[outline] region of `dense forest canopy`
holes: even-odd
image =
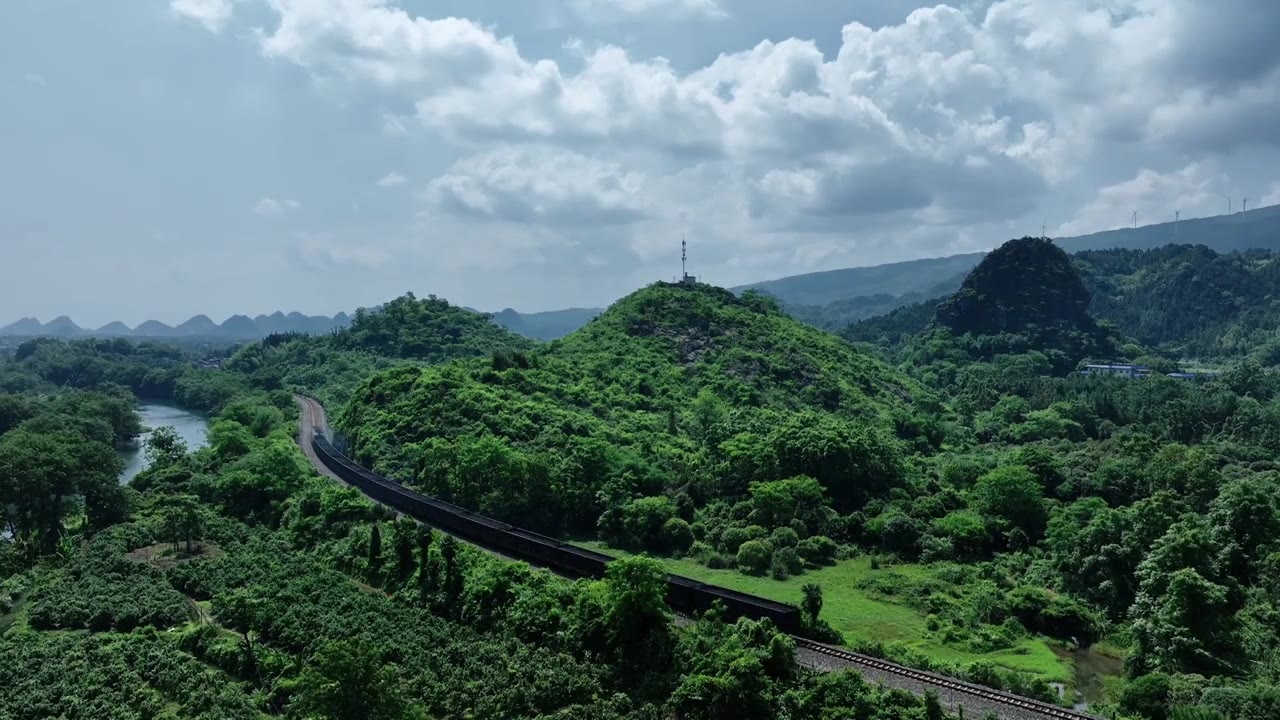
[[[0,361],[0,495],[6,522],[0,562],[0,715],[18,717],[253,717],[774,718],[942,719],[938,701],[872,687],[849,673],[817,676],[796,669],[793,643],[766,623],[723,624],[715,615],[677,626],[662,602],[662,572],[674,569],[713,573],[718,581],[803,603],[806,634],[1052,701],[1057,660],[1034,661],[1037,648],[1085,648],[1124,661],[1092,708],[1118,718],[1260,720],[1280,714],[1280,376],[1263,368],[1273,354],[1268,305],[1275,261],[1265,253],[1223,256],[1201,248],[1087,252],[1071,258],[1046,241],[1023,238],[990,253],[949,300],[927,302],[851,327],[855,344],[792,319],[769,296],[661,282],[625,298],[569,337],[539,346],[443,300],[402,297],[328,337],[276,336],[243,348],[224,371],[198,368],[196,354],[125,341],[29,341]],[[358,459],[419,488],[524,526],[596,542],[623,557],[603,581],[574,583],[484,554],[374,506],[361,496],[315,475],[294,442],[295,390],[319,393]],[[208,447],[191,453],[163,431],[147,447],[153,465],[122,489],[113,446],[139,434],[134,395],[167,399],[212,412]],[[1135,360],[1169,371],[1200,348],[1239,358],[1198,379],[1086,377],[1069,372],[1088,359]],[[860,635],[845,619],[884,612],[880,635]],[[907,642],[879,640],[909,617]]]
[[[642,512],[643,503],[720,501],[744,499],[751,484],[810,474],[820,480],[835,506],[846,512],[866,497],[888,490],[901,479],[905,444],[929,445],[931,428],[923,413],[942,411],[931,394],[909,378],[835,338],[790,319],[766,298],[750,294],[740,298],[713,287],[659,284],[628,296],[575,334],[528,353],[505,354],[431,368],[403,368],[375,375],[355,396],[337,422],[359,457],[394,476],[416,478],[430,491],[504,518],[552,531],[594,532],[599,524],[628,522],[603,517]],[[660,526],[677,517],[662,507],[651,521]]]
[[[248,718],[506,718],[630,720],[794,717],[804,720],[857,715],[872,707],[883,720],[942,718],[939,701],[875,687],[850,672],[819,676],[798,670],[793,642],[766,622],[725,623],[716,612],[678,626],[664,604],[665,580],[660,563],[643,558],[615,562],[604,580],[572,582],[491,556],[377,507],[356,492],[315,475],[292,437],[295,406],[288,392],[255,387],[244,374],[181,368],[159,354],[123,352],[120,347],[91,342],[50,344],[0,362],[0,416],[0,499],[9,531],[0,540],[0,714],[19,719]],[[140,432],[131,394],[115,381],[131,377],[136,362],[177,376],[170,386],[180,398],[216,400],[207,447],[190,453],[172,433],[156,431],[148,442],[149,467],[124,488],[115,482],[120,466],[111,446]],[[103,370],[76,376],[83,389],[54,386],[50,380],[67,361]]]
[[[1088,292],[1088,315],[1115,328],[1120,335],[1133,341],[1147,352],[1170,360],[1191,362],[1251,358],[1269,367],[1280,364],[1280,342],[1276,341],[1275,330],[1280,321],[1276,288],[1280,273],[1280,255],[1264,250],[1222,254],[1197,245],[1171,245],[1147,250],[1090,250],[1071,255],[1071,262]],[[854,322],[842,325],[841,335],[852,341],[871,343],[887,349],[900,348],[907,337],[920,333],[934,321],[938,305],[952,302],[950,293],[908,303],[877,316],[856,318]],[[823,312],[801,309],[796,316],[816,325],[831,326],[839,321],[839,311]]]
[[[424,365],[462,358],[484,356],[500,351],[524,351],[534,346],[534,341],[512,333],[492,322],[488,316],[458,307],[434,296],[420,300],[409,293],[372,310],[359,309],[354,315],[350,326],[326,335],[277,334],[245,347],[232,358],[229,369],[249,376],[260,387],[303,390],[317,396],[333,407],[340,407],[348,398],[351,391],[376,370],[399,365]]]

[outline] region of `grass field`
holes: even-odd
[[[1028,639],[1009,649],[979,654],[948,646],[927,637],[926,618],[917,610],[885,599],[858,588],[861,580],[881,574],[927,575],[929,571],[924,566],[907,564],[871,569],[869,557],[864,556],[839,562],[833,566],[811,569],[799,576],[783,581],[745,575],[735,570],[713,570],[689,559],[659,558],[671,572],[701,581],[779,601],[799,605],[802,597],[801,586],[811,582],[821,585],[824,591],[823,619],[845,636],[847,642],[872,641],[902,644],[936,661],[961,665],[980,660],[987,660],[1006,668],[1033,673],[1049,682],[1072,682],[1073,667],[1054,653],[1048,642],[1038,639]],[[623,556],[628,553],[594,542],[586,542],[579,545],[614,556]]]

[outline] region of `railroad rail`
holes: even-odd
[[[1050,718],[1054,720],[1099,720],[1096,716],[1070,709],[930,672],[910,668],[877,658],[821,643],[805,638],[793,636],[796,646],[827,657],[854,668],[867,668],[881,674],[901,677],[926,686],[948,690],[954,695],[978,699],[987,704],[1015,708],[1033,717]]]
[[[298,439],[306,455],[321,473],[349,484],[381,504],[511,558],[546,566],[559,573],[579,577],[603,577],[603,567],[611,558],[481,516],[438,499],[425,496],[375,474],[338,452],[329,442],[324,408],[314,399],[298,395],[303,415]],[[1096,716],[910,667],[792,635],[797,648],[825,660],[816,670],[856,669],[869,679],[877,676],[888,684],[920,692],[929,687],[939,691],[948,706],[992,713],[1010,720],[1097,720]],[[669,574],[668,601],[675,607],[696,611],[706,610],[715,599],[727,604],[732,614],[771,617],[783,630],[790,630],[796,609],[765,599]]]

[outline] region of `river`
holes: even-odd
[[[1091,705],[1095,704],[1103,698],[1104,684],[1105,678],[1109,676],[1120,676],[1123,672],[1123,660],[1091,649],[1069,649],[1054,647],[1053,652],[1060,657],[1073,663],[1074,671],[1074,686],[1076,695],[1073,699],[1075,709],[1086,712]],[[1060,696],[1066,687],[1056,683]]]
[[[146,467],[145,444],[152,430],[159,427],[170,426],[174,427],[190,449],[194,450],[207,444],[208,418],[201,414],[170,405],[155,403],[144,403],[138,409],[144,429],[136,444],[120,449],[119,454],[126,463],[126,467],[120,478],[121,483],[128,483]]]

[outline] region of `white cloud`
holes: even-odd
[[[290,210],[295,210],[301,207],[301,203],[295,200],[286,200],[280,201],[270,197],[262,197],[255,205],[252,209],[252,213],[266,217],[274,217],[279,216]]]
[[[387,174],[377,181],[376,185],[385,188],[397,187],[407,182],[407,178],[398,172],[392,171]]]
[[[1137,211],[1139,225],[1173,221],[1175,212],[1180,211],[1182,219],[1220,213],[1227,209],[1220,204],[1226,202],[1218,194],[1228,187],[1228,179],[1213,168],[1203,163],[1192,163],[1176,171],[1161,173],[1148,169],[1141,169],[1132,179],[1100,189],[1093,200],[1084,206],[1072,221],[1061,226],[1055,234],[1059,236],[1073,236],[1123,227],[1131,224],[1133,212]]]
[[[1048,215],[1068,218],[1063,231],[1115,227],[1137,206],[1142,217],[1163,217],[1175,202],[1209,212],[1210,185],[1227,182],[1221,159],[1245,147],[1280,147],[1271,118],[1280,113],[1280,50],[1262,33],[1215,21],[1198,0],[1108,0],[1074,4],[1051,0],[998,0],[920,8],[896,25],[872,28],[853,21],[843,27],[838,48],[827,54],[812,40],[791,38],[724,52],[701,68],[688,69],[609,44],[571,43],[565,57],[538,57],[524,52],[514,39],[470,19],[418,17],[390,0],[265,0],[276,17],[258,36],[264,55],[299,65],[318,77],[374,87],[395,99],[385,107],[413,107],[413,116],[382,114],[383,132],[392,136],[424,130],[464,153],[498,148],[461,161],[427,187],[430,211],[493,221],[523,221],[551,228],[644,224],[645,232],[670,233],[685,224],[679,217],[708,217],[705,242],[727,263],[743,252],[781,253],[794,264],[822,265],[862,247],[864,263],[913,241],[955,251],[992,245]],[[725,8],[706,0],[574,0],[578,8],[641,17],[714,16]],[[638,232],[619,230],[610,241],[646,253]],[[715,185],[689,185],[694,176],[711,179]],[[1280,15],[1267,10],[1259,23]]]
[[[575,11],[588,20],[604,21],[638,17],[655,17],[665,19],[681,19],[695,17],[703,17],[713,19],[722,19],[728,17],[728,13],[717,0],[572,0],[572,5]]]
[[[648,214],[644,177],[582,155],[538,148],[507,148],[460,160],[445,174],[431,181],[423,195],[433,207],[452,214],[490,220],[572,226],[591,226],[625,224],[640,220]]]
[[[198,22],[211,32],[218,33],[229,23],[233,14],[233,0],[170,0],[171,11],[178,15]]]

